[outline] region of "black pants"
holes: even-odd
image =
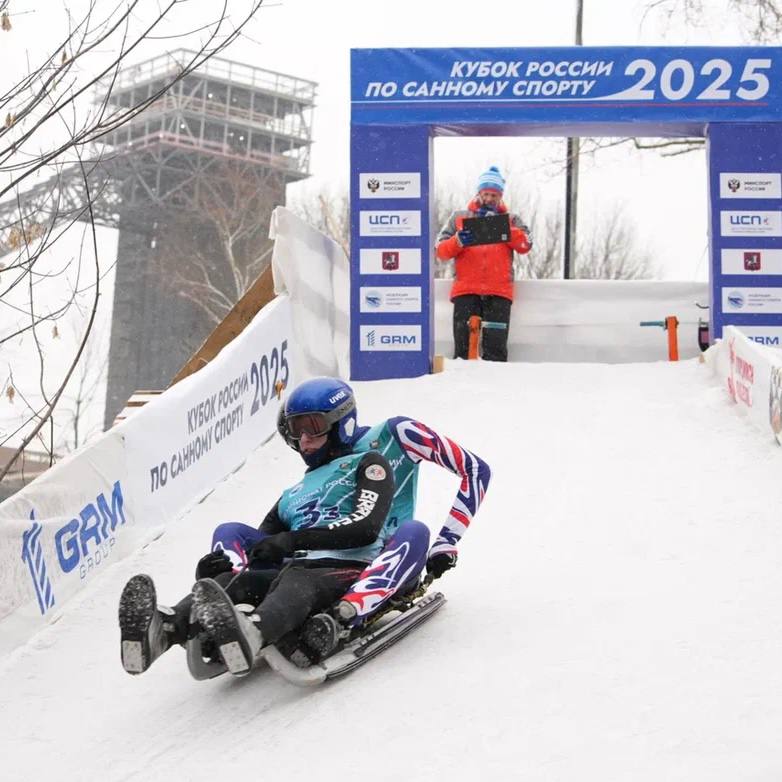
[[[288,633],[300,627],[312,613],[324,610],[337,601],[357,579],[367,564],[332,560],[302,560],[282,569],[247,569],[232,581],[234,574],[228,573],[219,574],[214,579],[224,587],[234,604],[246,603],[258,607],[261,633],[265,644],[274,644]],[[187,636],[186,624],[192,601],[192,595],[188,595],[176,605],[176,634],[171,643],[183,643]]]
[[[505,324],[505,328],[483,328],[482,333],[482,359],[492,361],[507,361],[507,345],[511,306],[511,301],[503,297],[468,294],[455,297],[453,301],[454,358],[467,358],[469,345],[469,318],[474,315],[478,315],[485,321]]]
[[[247,603],[258,606],[257,612],[260,619],[260,629],[265,644],[274,644],[288,633],[300,627],[311,614],[326,609],[339,599],[358,578],[367,564],[334,560],[300,560],[281,570],[245,570],[233,583],[227,591],[234,603]],[[216,580],[224,585],[233,577],[231,573],[219,575]]]

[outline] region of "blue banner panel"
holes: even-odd
[[[714,123],[709,126],[710,220],[712,271],[711,336],[719,338],[725,325],[736,325],[757,342],[779,347],[782,339],[782,125]]]
[[[351,379],[362,380],[419,376],[430,372],[434,344],[433,311],[430,305],[432,280],[430,233],[431,218],[429,176],[431,153],[430,131],[428,127],[385,128],[359,126],[351,129]]]
[[[352,124],[429,124],[441,127],[479,126],[482,130],[499,125],[550,126],[567,124],[613,128],[629,123],[648,126],[645,134],[660,131],[660,135],[692,133],[709,121],[738,122],[778,121],[782,115],[782,50],[778,47],[576,47],[568,48],[412,49],[352,49],[351,54]]]

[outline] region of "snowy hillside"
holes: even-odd
[[[283,488],[301,474],[300,460],[278,440],[263,448],[190,514],[172,523],[161,538],[106,571],[67,606],[61,619],[0,663],[0,775],[7,780],[278,780],[502,780],[727,782],[782,779],[782,517],[782,449],[760,437],[739,418],[705,366],[691,361],[640,365],[448,363],[445,373],[412,380],[355,384],[363,424],[398,413],[416,417],[477,452],[490,463],[494,476],[484,504],[461,546],[459,566],[439,582],[449,602],[428,624],[348,678],[311,691],[294,688],[264,668],[247,678],[194,682],[187,673],[183,651],[174,648],[141,677],[130,677],[120,668],[116,603],[125,580],[138,571],[153,575],[161,601],[174,603],[191,586],[195,560],[208,549],[212,525],[225,519],[258,523]],[[424,464],[419,491],[419,518],[439,529],[456,489],[455,477]]]

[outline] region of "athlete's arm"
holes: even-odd
[[[414,462],[427,461],[434,463],[461,477],[461,482],[448,516],[430,550],[430,556],[439,553],[456,553],[456,546],[477,512],[491,478],[491,472],[487,463],[478,456],[447,437],[440,435],[426,425],[409,418],[399,417],[388,421],[392,431],[408,457]]]

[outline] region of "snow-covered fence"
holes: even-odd
[[[705,360],[724,385],[731,399],[736,403],[737,407],[758,430],[766,437],[774,436],[782,445],[782,352],[764,346],[752,340],[742,333],[739,327],[727,326],[722,339],[705,352]]]
[[[108,565],[136,549],[142,542],[206,494],[276,430],[277,383],[286,383],[292,378],[290,300],[283,295],[265,307],[245,330],[206,367],[178,383],[117,426],[55,466],[0,505],[0,654],[24,642],[43,624],[54,619],[65,601]]]

